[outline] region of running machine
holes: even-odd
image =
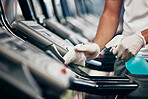
[[[112,77],[104,78],[106,79],[101,78],[98,80],[94,81],[86,79],[78,78],[74,78],[74,77],[73,73],[69,70],[64,71],[62,70],[66,68],[62,65],[53,59],[56,59],[54,55],[50,52],[51,57],[50,57],[46,55],[41,51],[37,48],[32,45],[31,46],[31,47],[27,45],[29,43],[25,43],[18,39],[17,39],[6,32],[0,32],[0,45],[4,47],[0,47],[0,56],[2,57],[2,61],[0,63],[2,62],[6,62],[7,64],[8,60],[10,60],[11,66],[9,66],[14,73],[18,72],[16,68],[12,70],[12,62],[14,62],[18,67],[22,67],[24,68],[28,67],[37,82],[42,89],[43,93],[43,99],[46,98],[58,98],[59,95],[64,92],[65,88],[69,87],[67,88],[74,90],[86,92],[91,94],[102,95],[102,94],[109,95],[117,95],[115,94],[121,95],[119,94],[125,95],[135,90],[138,86],[136,82],[131,81],[128,79],[123,78],[117,79],[119,78],[113,79]],[[37,95],[35,94],[36,97],[25,97],[23,98],[31,99],[35,98],[40,99],[42,99]],[[25,71],[25,72],[28,78],[29,74],[29,72]],[[37,84],[33,83],[31,83],[35,86]],[[29,95],[32,94],[29,90]],[[9,83],[12,81],[10,80],[7,82]],[[1,74],[0,78],[3,76]],[[28,89],[30,88],[26,87],[24,87]],[[2,78],[4,79],[6,76]],[[20,89],[18,92],[20,93]],[[33,91],[34,93],[37,91]],[[25,78],[23,81],[25,80],[26,82]],[[9,87],[9,88],[13,89],[10,87]],[[45,94],[49,93],[48,94],[48,95]],[[12,76],[12,71],[11,74]]]
[[[81,35],[77,33],[72,31],[68,28],[62,25],[58,22],[57,21],[54,14],[54,10],[53,9],[51,0],[45,0],[47,1],[39,0],[29,0],[31,1],[31,5],[33,6],[31,6],[33,10],[32,10],[34,14],[39,21],[37,21],[51,31],[55,33],[59,36],[64,39],[68,39],[69,40],[75,45],[81,43],[89,43],[87,42],[90,41],[85,38],[81,36],[79,36]]]
[[[82,17],[83,19],[88,21],[93,24],[94,24],[95,27],[98,27],[99,20],[99,16],[98,18],[92,15],[87,13],[85,4],[83,3],[85,2],[89,2],[89,0],[88,1],[84,0],[75,0],[77,10],[78,14],[78,16]]]
[[[95,17],[98,16],[94,9],[95,9],[95,5],[94,7],[93,2],[92,0],[83,0],[86,10],[87,13],[95,16]]]
[[[129,79],[128,82],[125,78],[122,78],[122,80],[122,81],[125,80],[127,81],[125,82],[126,83],[120,81],[121,80],[121,78],[119,79],[120,78],[116,78],[116,79],[111,77],[107,78],[103,77],[102,79],[101,77],[99,81],[99,82],[96,82],[98,83],[90,81],[83,79],[84,80],[80,79],[74,79],[73,84],[69,87],[72,89],[78,90],[90,93],[97,94],[122,94],[130,92],[134,90],[138,87],[137,83],[136,83],[132,81],[133,79],[130,77],[128,77],[132,79]],[[104,83],[106,81],[111,81],[111,84],[110,82]],[[118,83],[118,80],[119,81],[121,82]],[[100,81],[104,81],[102,82],[101,83]],[[112,81],[115,80],[115,82]],[[142,87],[144,86],[139,86]],[[114,93],[111,93],[112,92]]]
[[[65,54],[67,50],[68,47],[72,45],[70,43],[70,45],[60,38],[59,38],[55,35],[49,31],[48,31],[40,25],[33,21],[21,21],[17,20],[13,25],[14,31],[9,24],[9,23],[6,18],[3,10],[2,9],[1,19],[2,22],[7,30],[13,33],[14,33],[23,39],[33,44],[42,50],[48,55],[48,52],[52,51],[58,58],[60,61],[64,62],[63,57],[62,59],[62,54]],[[72,63],[68,65],[69,68],[78,74],[78,77],[81,77],[87,79],[95,80],[100,80],[100,77],[95,76],[91,76],[85,72],[80,69],[79,66],[81,67],[80,65],[74,64]],[[30,11],[29,7],[26,7],[29,9],[24,10],[24,16],[25,16],[27,20],[32,20],[32,15]],[[103,68],[102,67],[100,63],[98,63],[92,66],[93,62],[92,64],[91,61],[88,63],[92,65],[87,65],[85,66],[94,69],[94,67],[99,70]],[[29,6],[27,1],[23,0],[18,1],[22,3],[19,4],[24,4],[20,7],[26,6]],[[120,78],[114,78],[114,77],[108,80],[120,80],[127,81],[127,78],[123,79],[119,77]],[[108,79],[108,77],[101,77],[101,79]],[[2,8],[3,9],[2,2],[1,3],[1,10]]]
[[[0,71],[0,81],[1,87],[0,92],[4,93],[5,95],[7,94],[16,98],[20,97],[22,99],[42,99],[51,97],[56,98],[57,98],[69,87],[74,75],[71,70],[67,69],[62,63],[58,62],[52,52],[48,53],[49,55],[50,53],[50,57],[34,46],[15,37],[1,28],[0,29],[0,55],[1,59],[0,62],[1,66]],[[7,90],[4,88],[8,88]]]
[[[62,9],[61,2],[60,0],[57,1],[56,0],[51,0],[53,5],[54,11],[55,12],[55,15],[59,23],[63,24],[64,25],[68,27],[72,30],[76,32],[81,33],[82,35],[84,34],[82,34],[83,30],[79,27],[73,25],[73,24],[67,22],[64,16],[64,13],[63,12],[64,12],[63,10],[65,9]],[[66,7],[65,5],[64,7]],[[69,13],[68,15],[70,15]],[[69,12],[70,13],[70,12]]]
[[[82,31],[82,35],[83,35],[91,40],[93,40],[97,31],[97,27],[96,27],[92,24],[81,18],[82,17],[77,16],[77,12],[75,2],[74,0],[61,0],[62,10],[65,18],[68,24],[71,24],[75,27],[79,27]]]
[[[73,45],[68,42],[65,42],[65,41],[54,34],[35,22],[36,21],[24,21],[16,20],[13,24],[13,30],[7,21],[4,12],[2,15],[2,21],[7,29],[8,30],[11,32],[12,31],[18,36],[27,41],[33,44],[42,50],[43,50],[47,55],[49,50],[51,50],[64,64],[64,61],[62,57],[68,50],[69,47],[73,47]],[[86,62],[86,67],[88,67],[94,69],[94,68],[98,70],[102,68],[100,62],[92,60],[93,61],[90,61]],[[33,19],[31,15],[32,15],[30,11],[29,6],[27,11],[27,8],[24,13],[24,17],[26,17],[26,19],[31,20]],[[71,69],[74,70],[79,73],[84,73],[83,76],[89,75],[83,71],[77,67],[79,66],[75,64],[72,65],[75,65],[71,67],[75,69]],[[20,4],[23,4],[22,7],[25,6],[25,7],[28,6],[28,2],[24,0],[18,2],[24,2]]]
[[[95,26],[93,23],[89,22],[89,20],[86,20],[84,18],[80,17],[80,13],[79,12],[80,12],[79,10],[81,9],[79,9],[79,6],[77,6],[77,2],[74,0],[73,1],[70,1],[70,0],[65,0],[65,3],[67,3],[67,9],[69,9],[70,13],[71,13],[71,17],[81,22],[81,23],[84,24],[85,26],[89,26],[93,30]],[[79,5],[81,2],[78,2]],[[77,8],[78,7],[78,8]]]
[[[130,92],[137,88],[139,86],[135,83],[131,82],[128,81],[130,80],[126,78],[114,77],[91,77],[91,80],[84,78],[77,78],[73,79],[71,83],[69,88],[73,90],[76,90],[98,95],[99,94],[126,94],[126,92]],[[34,65],[36,64],[34,64],[36,60],[37,56],[31,55],[32,57],[32,59],[31,59],[30,54],[30,53],[28,54],[20,52],[16,53],[19,54],[17,53],[21,54],[26,55],[26,58],[29,54],[29,60],[30,60],[32,60],[33,64],[30,63],[25,63],[25,60],[22,61],[29,66],[30,70],[32,70],[32,72],[39,76],[40,75],[38,72],[34,72],[34,69],[36,69],[40,71],[41,73],[41,70],[42,69],[37,69]],[[21,44],[23,43],[21,43],[16,41],[17,42],[12,42],[8,43],[8,46],[9,48],[11,45],[11,44],[18,48],[19,49],[24,51],[24,49],[22,49],[26,46]],[[45,82],[42,86],[45,84],[46,84],[48,85],[45,87],[43,88],[47,88],[47,87],[48,86],[50,82],[47,82],[46,81],[45,77],[44,79],[45,74],[42,79],[42,80],[46,82],[46,83]],[[18,56],[20,55],[12,55],[11,57],[13,57],[20,60],[23,59]],[[8,54],[8,48],[4,49],[3,51],[7,51]],[[42,54],[38,55],[40,60],[42,55],[40,55]],[[48,62],[49,60],[48,56],[46,61],[44,62]],[[39,62],[40,64],[45,63],[43,62]],[[58,80],[58,81],[60,84],[61,82],[59,82],[59,79]],[[54,72],[50,72],[51,74]],[[128,91],[124,91],[126,90],[128,89]],[[55,63],[54,66],[53,68],[55,67]],[[16,50],[16,48],[13,49]],[[31,67],[32,65],[34,66],[32,67]],[[53,70],[53,69],[49,68],[52,70]],[[46,73],[44,72],[42,72],[42,73]],[[65,82],[64,80],[63,84]],[[6,44],[3,45],[5,45],[7,46]],[[37,53],[39,54],[38,51]],[[51,64],[50,62],[48,63]],[[72,74],[71,72],[70,75]],[[39,81],[41,80],[36,80]],[[10,58],[10,56],[8,57]],[[10,43],[10,46],[9,45]],[[48,54],[49,56],[49,53]],[[47,67],[47,64],[46,65]],[[55,73],[55,70],[54,71]],[[107,83],[104,83],[105,82]],[[117,83],[118,82],[120,83]],[[57,93],[57,90],[56,91]],[[119,90],[121,91],[118,91]],[[111,93],[112,92],[114,93]]]
[[[25,99],[35,99],[33,98],[43,99],[41,94],[42,92],[39,86],[35,81],[35,80],[30,73],[27,66],[24,63],[24,65],[19,62],[12,60],[14,59],[7,54],[11,54],[10,53],[6,51],[11,49],[7,48],[6,50],[6,47],[8,47],[4,42],[6,41],[3,41],[7,39],[11,40],[11,35],[7,34],[8,33],[1,28],[0,29],[0,62],[0,94],[0,98],[5,99],[13,98],[14,99],[20,99],[18,98]],[[25,74],[28,73],[27,75]],[[21,48],[20,49],[21,51]]]
[[[92,3],[95,1],[89,0],[83,0],[85,8],[86,8],[86,13],[91,16],[93,17],[97,17],[94,19],[98,18],[98,13],[95,12],[95,8],[96,9],[94,4]]]

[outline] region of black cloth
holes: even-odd
[[[118,76],[123,77],[126,75],[124,74],[130,74],[126,68],[125,65],[125,61],[124,63],[121,59],[117,58],[119,59],[116,59],[114,66],[114,76]]]
[[[148,75],[140,75],[130,74],[130,72],[126,69],[125,64],[121,59],[116,59],[114,66],[114,76],[118,76],[123,77],[126,75],[124,74],[129,75],[127,76],[131,79],[129,80],[135,81],[139,85],[137,89],[127,95],[123,96],[118,96],[121,97],[117,99],[148,99]]]

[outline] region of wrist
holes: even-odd
[[[100,53],[100,47],[97,43],[93,43],[94,47],[95,45],[96,47],[99,51]]]
[[[144,37],[147,44],[148,42],[148,29],[147,29],[143,31],[141,31],[141,33]]]
[[[95,58],[99,56],[100,50],[100,46],[98,44],[94,43],[93,44],[97,50],[96,53],[97,51],[96,57]]]

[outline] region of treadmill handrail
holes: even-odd
[[[3,3],[3,2],[4,1],[0,0],[0,15],[1,13],[0,18],[2,24],[7,30],[8,31],[13,34],[14,31],[13,30],[6,17],[5,14]]]
[[[95,82],[83,80],[77,79],[75,79],[69,88],[70,89],[84,92],[93,94],[98,95],[116,95],[123,94],[121,95],[126,94],[127,94],[133,91],[138,88],[138,84],[135,82],[129,82],[125,83],[123,82],[115,83],[109,82],[111,83],[102,83],[96,84]]]

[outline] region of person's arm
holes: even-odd
[[[104,11],[100,20],[96,36],[94,40],[94,43],[98,44],[101,50],[103,49],[106,43],[110,41],[116,32],[118,26],[120,15],[121,8],[122,4],[122,0],[106,0],[105,2],[105,6]]]
[[[147,44],[148,42],[148,29],[144,29],[146,30],[141,31],[141,33],[144,37]]]
[[[106,0],[105,2],[105,6],[103,14],[100,20],[99,26],[98,27],[97,34],[94,40],[94,43],[86,44],[80,44],[75,46],[74,50],[70,51],[64,56],[65,64],[70,64],[68,63],[74,62],[76,64],[82,64],[84,65],[86,60],[87,61],[88,61],[97,57],[98,57],[98,56],[100,52],[100,50],[102,50],[107,42],[110,40],[111,40],[115,33],[117,29],[119,21],[120,13],[122,4],[122,0]],[[72,54],[73,53],[75,54]]]

